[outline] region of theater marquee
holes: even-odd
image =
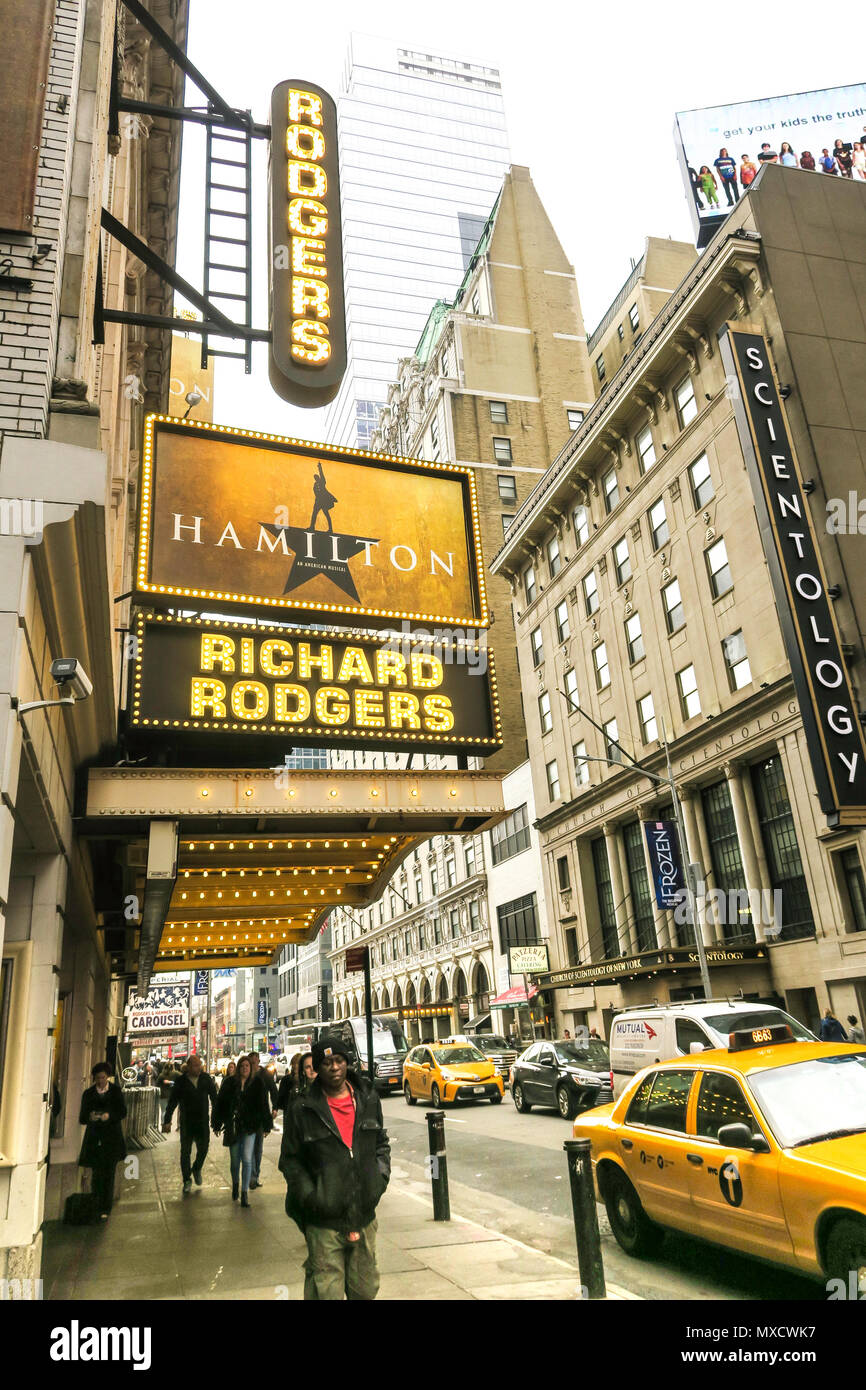
[[[735,401],[736,422],[756,502],[758,518],[787,653],[790,662],[820,803],[830,825],[866,825],[866,744],[842,649],[842,644],[797,463],[766,342],[760,331],[729,323],[721,330],[720,341],[726,373],[736,376],[740,389]]]
[[[270,328],[269,374],[272,387],[284,399],[300,406],[319,407],[334,399],[347,367],[336,108],[331,97],[315,84],[284,81],[273,90],[271,106],[270,199]]]
[[[405,459],[162,416],[148,416],[145,430],[135,594],[149,603],[169,603],[177,596],[245,608],[312,615],[341,614],[370,619],[374,627],[394,619],[463,627],[488,625],[489,619],[482,563],[474,475],[468,467]]]
[[[175,743],[204,745],[216,734],[249,740],[251,736],[272,736],[289,745],[402,747],[414,744],[463,753],[489,754],[502,745],[493,671],[479,668],[477,647],[458,642],[447,649],[408,639],[393,642],[322,630],[231,623],[158,614],[136,615],[136,656],[130,705],[130,731],[158,734],[164,743],[169,730]]]

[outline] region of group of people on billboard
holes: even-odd
[[[835,176],[866,180],[866,125],[859,139],[846,140],[841,137],[835,138],[830,145],[817,152],[809,150],[796,151],[788,141],[782,141],[777,151],[769,141],[763,142],[755,158],[743,153],[738,161],[723,145],[711,163],[701,164],[697,170],[690,164],[688,170],[694,200],[700,214],[722,212],[721,193],[725,196],[727,208],[739,201],[740,191],[748,190],[763,163],[775,163]]]

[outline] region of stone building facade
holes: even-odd
[[[822,813],[734,415],[734,388],[723,367],[717,334],[728,320],[760,329],[769,346],[803,476],[814,484],[809,501],[854,689],[865,708],[863,545],[855,514],[843,532],[827,523],[845,497],[864,495],[862,436],[866,395],[866,325],[859,291],[866,255],[866,188],[855,182],[767,166],[612,376],[579,431],[559,453],[514,522],[491,568],[511,582],[556,968],[542,981],[563,1025],[608,1024],[613,1011],[630,1003],[694,997],[701,986],[689,926],[656,907],[641,821],[670,818],[670,795],[630,764],[617,745],[657,777],[665,776],[664,728],[684,812],[688,859],[703,866],[706,890],[697,901],[714,994],[775,1000],[812,1026],[828,1004],[841,1019],[866,1012],[866,837],[858,827],[832,828]],[[564,561],[555,574],[547,560],[553,540]]]

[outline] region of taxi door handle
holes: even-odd
[[[703,1158],[700,1154],[688,1153],[687,1158],[688,1162],[696,1166],[699,1166],[703,1164]]]
[[[621,1144],[624,1149],[628,1151],[632,1150],[634,1146],[632,1140],[625,1138],[621,1138]]]

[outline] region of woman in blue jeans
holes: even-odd
[[[257,1129],[270,1127],[271,1120],[266,1091],[259,1076],[252,1077],[250,1059],[245,1056],[238,1060],[235,1076],[226,1078],[219,1092],[213,1127],[215,1133],[223,1132],[223,1145],[229,1148],[232,1180],[232,1199],[237,1201],[239,1194],[242,1207],[249,1208],[249,1191]]]

